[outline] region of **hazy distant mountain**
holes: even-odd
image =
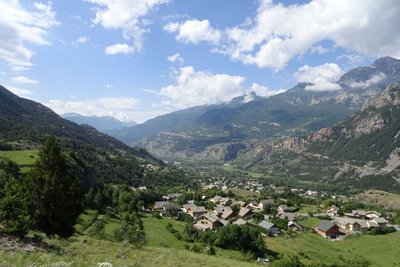
[[[50,109],[39,103],[19,97],[9,91],[0,85],[0,146],[4,149],[15,149],[36,148],[41,145],[48,135],[56,135],[61,141],[62,148],[67,151],[71,161],[75,161],[77,174],[86,182],[101,181],[114,182],[121,181],[133,183],[142,177],[142,171],[140,165],[146,162],[158,163],[162,164],[159,160],[155,158],[142,148],[132,148],[117,140],[109,136],[99,132],[95,128],[85,125],[81,126],[59,116]]]
[[[74,122],[81,125],[82,124],[86,124],[91,126],[104,133],[108,131],[117,129],[121,129],[134,126],[138,124],[137,123],[133,121],[129,122],[124,122],[110,116],[87,116],[81,115],[77,113],[66,113],[62,115],[63,118]]]
[[[267,98],[263,98],[253,94],[233,99],[230,103],[215,105],[209,105],[191,108],[163,115],[136,126],[113,132],[113,136],[130,145],[143,147],[159,157],[166,158],[190,158],[202,160],[224,160],[231,157],[241,149],[262,140],[304,135],[334,124],[343,120],[361,108],[366,101],[383,90],[390,83],[400,80],[400,61],[389,57],[385,57],[376,60],[370,67],[355,68],[342,76],[337,83],[341,90],[329,91],[310,91],[311,83],[301,83],[283,93]]]

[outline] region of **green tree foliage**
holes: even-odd
[[[21,183],[14,178],[10,178],[7,182],[2,191],[3,198],[0,199],[0,221],[3,226],[3,231],[10,234],[22,237],[27,233],[31,224],[30,218],[26,208],[27,201],[26,200],[26,195],[21,185]]]
[[[39,153],[39,158],[25,180],[27,207],[35,229],[42,231],[48,235],[58,235],[62,237],[68,237],[73,233],[74,229],[73,227],[81,211],[81,201],[82,195],[79,180],[71,174],[66,159],[62,153],[59,144],[54,136],[50,136],[45,142]]]

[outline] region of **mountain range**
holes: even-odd
[[[325,128],[305,136],[269,141],[261,141],[240,151],[233,162],[248,169],[266,173],[279,173],[302,180],[325,182],[340,184],[353,185],[359,188],[373,188],[387,190],[400,190],[400,83],[395,83],[390,85],[381,93],[373,97],[365,103],[361,109],[345,120],[331,127]]]
[[[343,120],[359,110],[367,100],[384,90],[387,85],[400,80],[400,60],[389,57],[378,58],[370,67],[360,67],[353,69],[341,76],[338,81],[334,83],[336,90],[312,89],[316,85],[309,83],[300,83],[283,93],[267,98],[258,97],[255,93],[234,99],[228,103],[195,107],[160,116],[136,126],[108,133],[129,145],[142,147],[161,158],[171,160],[189,159],[213,161],[217,160],[224,161],[234,160],[240,151],[249,148],[261,141],[287,138],[306,135],[322,128],[329,127]]]
[[[107,133],[107,131],[113,131],[120,130],[137,125],[137,123],[133,121],[128,122],[124,122],[117,119],[111,116],[86,116],[76,113],[66,113],[62,115],[63,118],[71,121],[81,125],[86,124],[91,126],[95,128],[99,131],[105,133]]]

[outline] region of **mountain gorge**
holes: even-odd
[[[242,158],[250,148],[256,147],[267,140],[271,142],[275,139],[284,139],[290,137],[303,136],[338,123],[360,109],[367,100],[384,90],[387,85],[400,80],[400,60],[388,57],[383,57],[375,61],[371,66],[352,69],[341,77],[335,84],[336,90],[315,90],[314,85],[310,83],[300,83],[283,93],[267,98],[259,97],[253,93],[247,96],[235,98],[229,103],[196,107],[161,116],[136,126],[111,133],[115,137],[130,145],[143,147],[159,157],[171,160],[187,159],[217,161],[227,161],[235,159],[241,152]],[[258,149],[256,155],[268,149],[268,145]]]

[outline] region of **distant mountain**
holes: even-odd
[[[87,116],[81,115],[77,113],[66,113],[62,115],[63,118],[74,122],[81,125],[86,124],[91,126],[95,128],[99,131],[105,133],[108,131],[110,131],[118,129],[122,129],[135,126],[137,123],[133,121],[129,122],[123,122],[113,117],[109,116]]]
[[[400,191],[400,83],[390,85],[382,92],[365,103],[360,111],[332,127],[322,129],[307,136],[291,138],[271,142],[263,141],[246,148],[239,152],[235,159],[236,164],[246,165],[250,169],[265,172],[283,172],[287,175],[303,180],[326,181],[351,185],[358,187]]]
[[[39,147],[46,137],[51,134],[56,136],[61,140],[61,144],[66,151],[70,151],[70,159],[75,162],[76,171],[86,183],[92,183],[96,181],[110,182],[115,181],[130,183],[138,183],[143,172],[140,165],[147,162],[157,164],[164,164],[155,158],[142,148],[132,148],[113,138],[99,132],[95,129],[87,125],[81,126],[59,116],[50,109],[39,103],[16,96],[5,88],[0,85],[0,147],[11,149],[22,149]]]
[[[132,146],[139,146],[162,158],[169,159],[183,159],[190,158],[200,160],[225,160],[236,154],[239,147],[243,149],[263,140],[269,140],[294,136],[301,136],[332,125],[343,120],[361,108],[364,103],[373,96],[379,93],[390,83],[400,80],[400,61],[389,57],[385,57],[376,60],[370,67],[363,67],[354,69],[343,75],[337,83],[340,90],[328,91],[319,91],[309,90],[314,84],[306,83],[301,83],[283,93],[267,98],[263,98],[253,94],[233,99],[230,103],[203,106],[186,109],[161,116],[139,125],[118,131],[114,131],[111,135]]]

